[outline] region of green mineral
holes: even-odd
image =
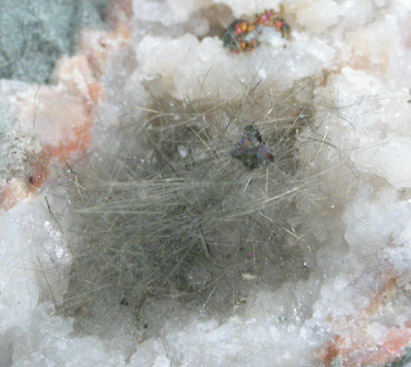
[[[78,31],[85,27],[100,28],[104,27],[102,16],[107,0],[0,0],[0,79],[14,79],[31,82],[47,83],[50,74],[56,61],[64,54],[71,55],[75,47]]]

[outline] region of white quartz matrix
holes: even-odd
[[[195,314],[169,321],[155,337],[146,338],[135,330],[131,315],[114,304],[101,333],[79,334],[72,329],[74,320],[55,313],[56,306],[61,305],[69,279],[71,260],[64,233],[69,225],[64,198],[45,186],[0,215],[0,366],[9,367],[106,367],[262,367],[381,366],[405,354],[411,343],[411,0],[132,0],[111,2],[112,22],[127,27],[127,48],[117,53],[115,37],[98,46],[111,51],[105,60],[88,58],[101,73],[97,76],[104,86],[106,96],[100,107],[95,121],[113,122],[126,113],[135,118],[142,117],[149,98],[145,87],[150,86],[152,93],[163,88],[178,100],[235,96],[241,84],[261,79],[262,85],[289,88],[297,82],[321,77],[324,81],[314,89],[314,121],[301,132],[300,158],[307,162],[301,175],[308,181],[297,209],[298,217],[290,219],[290,224],[306,228],[319,250],[307,264],[312,270],[308,279],[288,282],[277,290],[256,289],[239,308],[234,308],[231,316],[221,320]],[[237,55],[222,47],[222,40],[212,30],[241,17],[251,19],[266,9],[281,10],[291,27],[291,37],[288,41],[274,31],[252,52]],[[98,32],[85,30],[77,53],[97,55]],[[47,136],[42,126],[42,141],[51,142],[54,135]],[[31,126],[33,118],[26,114],[26,125]],[[55,127],[51,134],[63,134]]]

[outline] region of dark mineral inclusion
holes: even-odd
[[[254,124],[252,124],[245,127],[243,134],[240,138],[238,142],[234,146],[234,148],[231,152],[232,157],[240,160],[248,168],[253,169],[264,165],[268,162],[274,162],[274,157],[272,153],[272,149],[265,145],[262,139],[261,134],[258,129]]]

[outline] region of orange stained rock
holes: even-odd
[[[326,345],[326,347],[319,351],[318,356],[317,354],[318,359],[325,363],[327,366],[338,356],[339,352],[339,348],[338,346],[340,337],[336,336],[333,340]]]
[[[26,186],[21,182],[15,179],[11,179],[4,185],[0,189],[0,209],[7,210],[11,208],[19,201],[27,197],[29,193]]]
[[[401,357],[407,347],[411,345],[411,321],[407,322],[404,327],[390,327],[377,343],[374,339],[370,339],[367,328],[373,322],[369,319],[378,312],[385,301],[391,298],[394,294],[397,286],[395,278],[388,278],[378,293],[372,298],[368,307],[356,317],[347,316],[346,324],[350,326],[346,331],[341,330],[341,335],[336,335],[331,342],[326,345],[318,354],[318,359],[322,361],[325,366],[329,366],[333,361],[338,359],[342,367],[382,366]]]
[[[131,35],[131,28],[125,22],[117,25],[115,30],[110,32],[93,29],[87,29],[82,32],[79,41],[78,52],[86,57],[86,58],[95,78],[99,79],[103,74],[107,67],[107,62],[111,55],[119,54],[128,44],[129,39]]]
[[[90,143],[91,137],[91,123],[81,127],[75,128],[73,132],[76,138],[68,142],[67,144],[63,143],[55,146],[51,145],[45,145],[39,159],[34,166],[32,172],[28,173],[25,182],[13,179],[3,185],[0,189],[0,209],[7,210],[13,207],[19,201],[26,198],[31,194],[38,190],[45,182],[49,174],[49,166],[51,161],[55,159],[62,163],[69,161],[74,154],[85,150]]]
[[[7,180],[0,188],[0,209],[8,209],[15,205],[18,201],[36,191],[44,182],[48,175],[50,160],[56,160],[62,163],[70,159],[75,153],[84,151],[91,141],[91,129],[93,122],[96,108],[104,98],[105,92],[99,79],[105,69],[109,56],[118,52],[126,45],[131,33],[129,27],[123,24],[117,24],[115,31],[110,32],[98,30],[86,30],[82,32],[77,55],[71,57],[63,56],[57,63],[51,79],[55,86],[35,85],[27,85],[25,89],[19,89],[14,93],[12,86],[9,91],[13,96],[10,101],[15,104],[15,119],[19,124],[19,133],[26,136],[34,135],[41,148],[38,160],[34,165],[32,172],[28,173],[25,181],[14,179]],[[126,7],[126,2],[120,2],[122,7]]]
[[[104,90],[103,86],[99,83],[97,82],[93,82],[95,83],[90,83],[88,86],[88,94],[90,98],[91,101],[96,105],[100,103],[104,95]]]
[[[28,192],[34,192],[42,186],[46,180],[48,176],[49,172],[47,168],[47,163],[49,162],[45,162],[41,157],[35,164],[33,173],[28,176],[26,184]]]
[[[411,341],[411,323],[407,323],[408,327],[395,329],[390,330],[384,343],[383,346],[387,352],[391,355],[395,354],[396,355],[400,355],[403,350],[405,346],[409,345]]]
[[[62,143],[56,146],[49,145],[44,147],[43,154],[44,160],[48,161],[54,158],[63,163],[69,160],[73,153],[78,152],[83,152],[90,143],[91,139],[91,124],[88,124],[81,127],[74,129],[74,133],[77,138],[70,141],[66,144]]]
[[[365,311],[366,314],[371,316],[372,315],[376,313],[380,307],[387,299],[392,297],[394,294],[397,287],[396,280],[397,279],[393,276],[394,277],[387,277],[380,290],[370,301],[369,305]]]
[[[64,56],[57,65],[53,78],[57,86],[49,86],[27,85],[27,88],[16,95],[16,121],[20,122],[22,134],[34,134],[41,147],[41,151],[34,165],[24,180],[13,178],[4,183],[0,190],[0,209],[10,209],[20,200],[29,196],[42,186],[49,174],[49,168],[51,160],[56,160],[61,163],[67,162],[78,152],[84,151],[91,142],[91,130],[96,108],[104,97],[104,90],[101,84],[95,80],[93,73],[87,60],[84,56],[79,55],[69,58]]]
[[[365,336],[361,334],[361,330],[358,331],[358,335],[347,335],[343,337],[337,336],[333,341],[328,344],[323,352],[320,356],[321,361],[328,367],[334,360],[338,359],[343,367],[368,367],[372,366],[379,367],[400,358],[411,341],[411,328],[392,328],[382,340],[377,344],[369,344]]]
[[[52,77],[52,81],[59,85],[64,87],[68,93],[85,99],[94,104],[99,103],[104,96],[102,84],[96,80],[93,74],[93,71],[86,57],[82,55],[77,55],[72,57],[63,56],[57,63]]]
[[[115,29],[119,24],[129,21],[133,15],[133,11],[132,0],[109,0],[108,4],[106,8],[106,17],[112,24]]]

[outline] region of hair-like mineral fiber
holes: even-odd
[[[205,99],[181,102],[171,98],[157,99],[150,107],[150,115],[143,121],[121,124],[108,134],[121,140],[122,149],[114,154],[110,152],[108,137],[106,152],[99,151],[97,160],[92,153],[70,172],[70,189],[73,218],[71,248],[74,259],[69,289],[61,310],[67,314],[87,319],[93,311],[114,302],[134,309],[137,318],[141,318],[145,310],[172,301],[192,308],[198,307],[220,317],[229,311],[237,300],[247,296],[248,291],[257,284],[277,288],[284,280],[297,279],[308,275],[304,265],[302,241],[290,246],[288,218],[293,214],[296,197],[302,194],[307,182],[298,178],[302,163],[297,159],[296,142],[300,129],[310,123],[312,116],[311,90],[314,80],[309,80],[281,93],[256,85],[248,86],[240,96],[229,100],[213,101]],[[251,170],[230,154],[246,126],[252,123],[257,127],[266,146],[273,148],[274,160]],[[301,95],[308,95],[301,103]]]

